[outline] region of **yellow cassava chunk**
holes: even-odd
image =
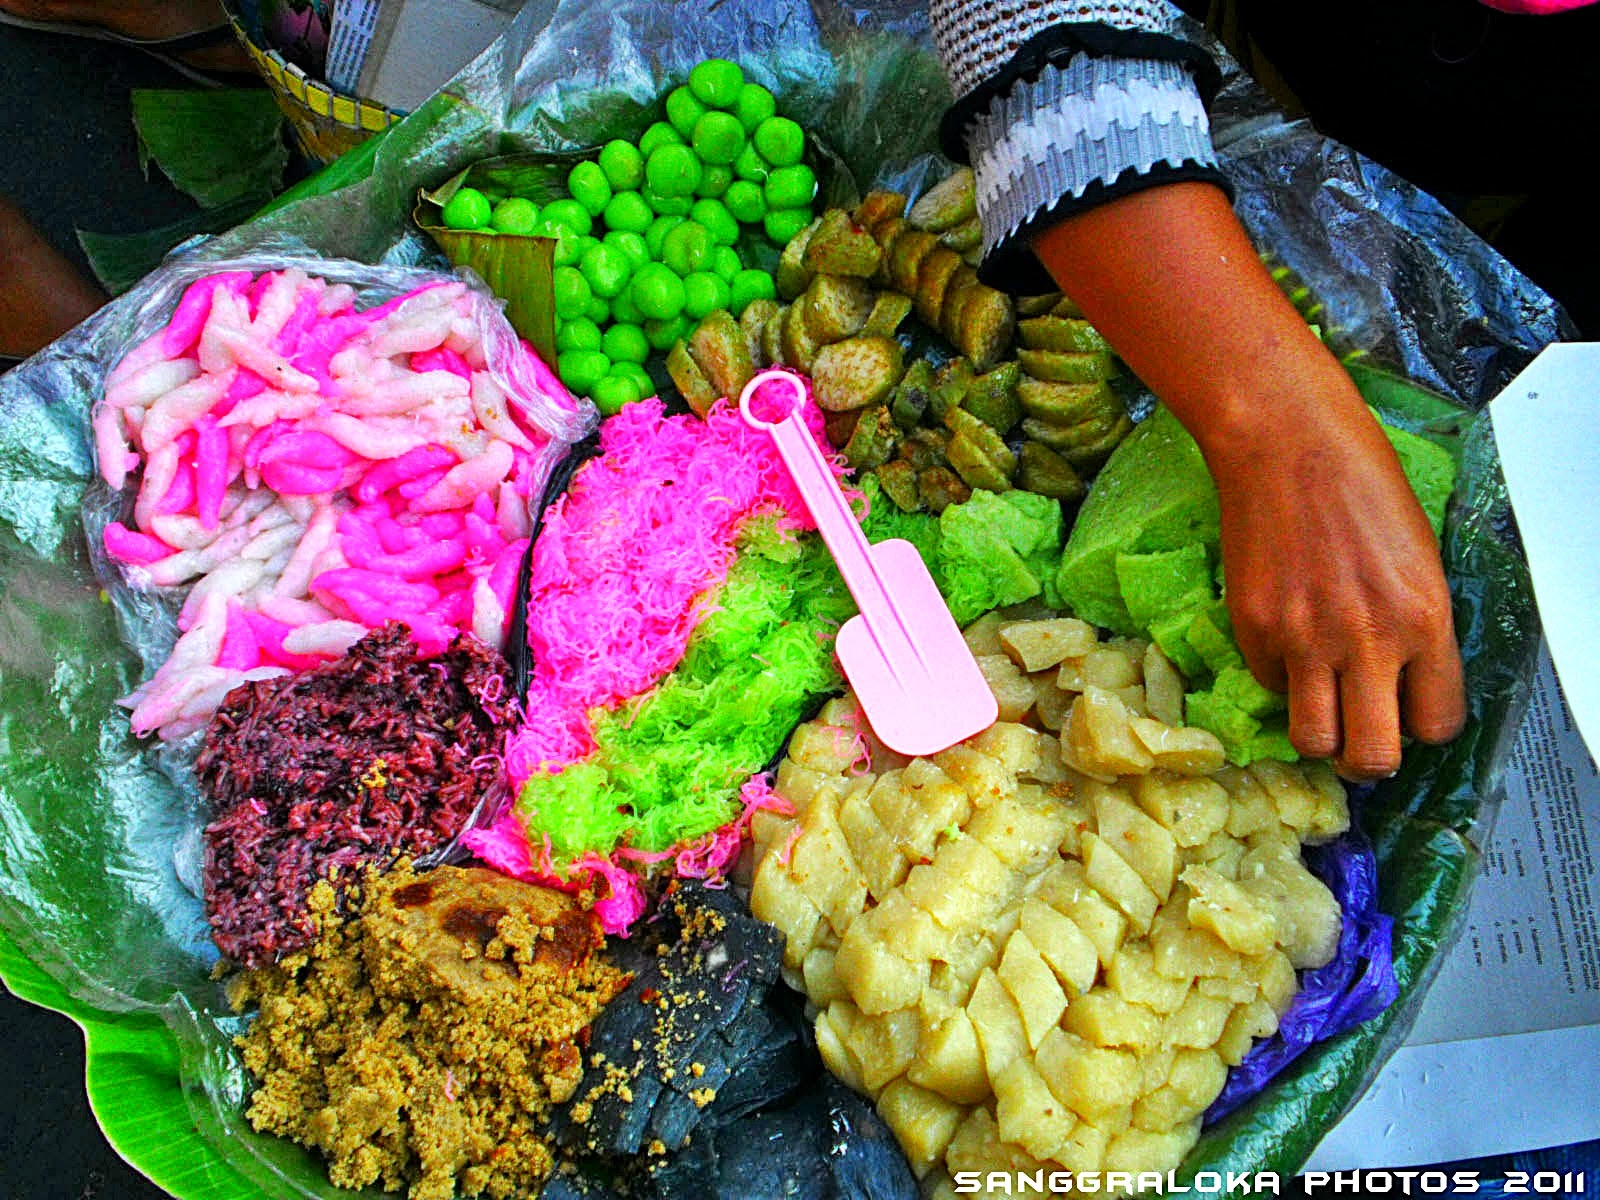
[[[994,759],[1015,775],[1024,775],[1038,765],[1041,736],[1037,731],[1019,723],[1001,720],[966,741],[972,748]]]
[[[1330,961],[1337,949],[1341,923],[1340,907],[1328,888],[1305,868],[1299,857],[1277,842],[1259,846],[1246,853],[1239,866],[1239,885],[1275,916],[1280,942],[1293,965],[1299,969],[1319,967]]]
[[[1110,964],[1128,929],[1127,919],[1091,884],[1081,862],[1067,861],[1052,867],[1043,877],[1037,895],[1044,901],[1072,920],[1094,945],[1103,967]]]
[[[998,719],[1007,722],[1017,722],[1023,720],[1034,706],[1037,690],[1036,686],[1006,654],[998,653],[975,655],[978,666],[998,704]]]
[[[894,1133],[914,1172],[920,1178],[926,1176],[931,1168],[942,1160],[946,1149],[966,1115],[962,1106],[934,1092],[918,1086],[904,1077],[893,1081],[884,1088],[877,1102],[877,1112]]]
[[[819,1012],[813,1027],[819,1054],[830,1073],[853,1090],[866,1092],[860,1064],[845,1037],[858,1013],[848,1001],[838,1001]]]
[[[1110,778],[1148,772],[1155,764],[1154,756],[1133,736],[1127,706],[1120,697],[1102,687],[1089,683],[1072,705],[1062,731],[1063,750],[1070,764],[1090,775]]]
[[[1158,1132],[1129,1128],[1116,1135],[1107,1148],[1104,1163],[1104,1171],[1153,1171],[1162,1175],[1178,1166],[1198,1140],[1201,1119],[1196,1118],[1168,1131]]]
[[[1081,657],[1080,668],[1083,685],[1114,691],[1142,683],[1142,650],[1138,658],[1129,652],[1129,648],[1109,645],[1092,649]]]
[[[992,610],[967,625],[963,632],[963,637],[974,656],[1001,655],[1005,653],[1004,647],[999,638],[1000,630],[1008,623],[998,610]]]
[[[1067,830],[1068,814],[1062,805],[1049,799],[1037,785],[1027,785],[1010,795],[998,799],[976,814],[967,827],[966,834],[983,842],[1010,868],[1025,875],[1034,875],[1052,859]]]
[[[750,901],[752,913],[759,919],[775,926],[785,935],[784,963],[792,970],[800,970],[805,956],[814,942],[823,917],[816,905],[798,885],[789,872],[785,863],[779,861],[786,847],[780,843],[771,848],[758,867],[753,880]]]
[[[1210,731],[1194,726],[1175,726],[1147,717],[1131,717],[1130,725],[1136,738],[1152,755],[1158,768],[1188,775],[1206,775],[1222,766],[1225,760],[1225,749],[1221,741]],[[1146,702],[1148,708],[1148,689],[1146,689]]]
[[[1005,651],[1026,672],[1038,671],[1057,665],[1065,659],[1085,655],[1097,645],[1094,629],[1086,622],[1073,618],[1057,618],[1046,620],[1017,622],[1000,628],[998,639]]]
[[[1229,811],[1229,799],[1227,791],[1212,780],[1176,777],[1159,770],[1139,778],[1135,786],[1137,801],[1145,813],[1171,833],[1178,846],[1187,848],[1202,845],[1225,826]]]
[[[1174,1055],[1170,1076],[1164,1084],[1148,1092],[1136,1102],[1133,1112],[1133,1127],[1157,1133],[1170,1129],[1203,1114],[1220,1093],[1227,1076],[1227,1066],[1214,1050],[1182,1048]]]
[[[1258,997],[1250,1001],[1236,1006],[1230,1014],[1215,1048],[1222,1062],[1230,1067],[1238,1065],[1253,1046],[1256,1039],[1272,1036],[1278,1029],[1279,1017],[1265,999]]]
[[[1099,836],[1133,867],[1139,876],[1160,901],[1166,901],[1176,877],[1177,865],[1177,847],[1172,834],[1131,802],[1124,790],[1097,786],[1093,791],[1092,800]]]
[[[891,770],[879,775],[868,790],[854,790],[839,804],[838,821],[852,855],[863,875],[869,892],[875,901],[880,901],[902,882],[909,869],[909,863],[876,814],[870,793],[883,789],[900,790],[901,771]]]
[[[1181,726],[1183,722],[1183,699],[1186,689],[1186,683],[1180,671],[1167,657],[1156,643],[1152,642],[1146,649],[1142,663],[1142,673],[1146,690],[1147,704],[1151,717],[1169,726]]]
[[[791,833],[798,832],[799,821],[769,809],[758,809],[752,815],[750,824],[751,838],[755,851],[755,857],[757,864],[771,846],[786,842]]]
[[[967,1012],[983,1055],[985,1070],[992,1084],[1012,1059],[1032,1051],[1019,1010],[993,968],[986,968],[978,977],[967,1005]]]
[[[1272,949],[1277,941],[1277,927],[1273,912],[1257,902],[1244,888],[1201,863],[1185,867],[1182,878],[1193,894],[1187,904],[1187,916],[1194,927],[1211,931],[1231,949],[1245,956],[1261,955]]]
[[[972,1171],[987,1179],[991,1172],[1015,1176],[1023,1173],[1032,1174],[1039,1165],[1031,1155],[1001,1139],[996,1121],[988,1106],[979,1106],[970,1110],[946,1152],[946,1165],[951,1172]]]
[[[1036,1057],[1039,1069],[1056,1098],[1087,1120],[1097,1121],[1133,1104],[1141,1091],[1141,1070],[1139,1056],[1133,1052],[1094,1045],[1072,1032],[1056,1029],[1042,1044]]]
[[[1344,832],[1349,826],[1349,815],[1345,791],[1326,762],[1313,767],[1307,764],[1260,760],[1247,767],[1250,775],[1270,796],[1281,821],[1295,831],[1301,840],[1313,844],[1324,842]]]
[[[858,1008],[865,1014],[879,1014],[898,1009],[914,1007],[929,981],[929,960],[912,961],[902,956],[867,924],[857,920],[842,936],[836,957],[835,968]],[[862,934],[857,926],[869,929]]]
[[[995,1079],[996,1118],[999,1135],[1003,1141],[1020,1147],[1035,1158],[1049,1159],[1065,1142],[1077,1122],[1075,1114],[1054,1095],[1032,1060],[1026,1056],[1017,1056],[1011,1060]]]
[[[1241,840],[1263,831],[1276,829],[1280,824],[1275,804],[1257,780],[1246,770],[1230,766],[1222,768],[1212,777],[1228,791],[1230,799],[1226,832],[1232,839]]]
[[[1056,677],[1048,670],[1029,677],[1033,681],[1035,694],[1034,719],[1047,730],[1059,734],[1065,724],[1074,697],[1072,693],[1055,686]]]
[[[1026,932],[1019,929],[1007,939],[997,974],[1016,1002],[1031,1049],[1036,1049],[1046,1034],[1055,1027],[1068,1002],[1055,976]]]
[[[1241,973],[1243,960],[1210,931],[1192,927],[1187,916],[1187,903],[1191,894],[1186,885],[1180,883],[1175,888],[1172,896],[1152,924],[1148,938],[1157,972],[1170,978],[1188,980],[1198,976],[1235,977]]]
[[[1087,878],[1092,886],[1126,915],[1136,933],[1143,934],[1148,931],[1160,905],[1159,899],[1128,861],[1098,835],[1086,832],[1082,835],[1083,857]]]
[[[863,936],[875,937],[891,947],[898,955],[911,961],[930,960],[943,957],[950,947],[950,933],[941,927],[929,913],[913,904],[902,890],[889,893],[882,902],[863,913],[851,927],[852,933],[860,924],[864,930]]]
[[[1194,989],[1190,991],[1179,1010],[1167,1016],[1163,1036],[1167,1044],[1180,1047],[1208,1048],[1214,1046],[1221,1036],[1233,1006],[1229,1002]]]
[[[873,789],[870,796],[874,811],[905,857],[914,865],[931,861],[941,832],[966,822],[971,812],[971,804],[964,789],[926,759],[914,759],[902,772],[899,789]]]
[[[983,970],[991,966],[995,958],[993,944],[981,932],[967,931],[948,935],[950,939],[942,957],[934,962],[930,975],[930,987],[954,1003],[965,1004],[970,997],[976,980]]]
[[[1142,1051],[1153,1049],[1160,1043],[1162,1035],[1162,1020],[1157,1014],[1141,1005],[1133,1004],[1104,986],[1097,986],[1086,994],[1073,1000],[1066,1010],[1062,1023],[1064,1028],[1094,1045]]]
[[[1024,771],[1023,778],[1047,785],[1062,785],[1052,788],[1052,794],[1062,794],[1071,790],[1073,774],[1062,759],[1060,744],[1058,737],[1045,735],[1038,739],[1039,760],[1037,765]]]
[[[1106,984],[1126,1001],[1146,1007],[1159,1014],[1172,1013],[1182,1005],[1190,988],[1190,981],[1168,978],[1155,970],[1152,950],[1146,941],[1124,944],[1106,970]]]
[[[796,817],[802,816],[816,795],[823,790],[830,790],[836,794],[842,790],[845,779],[838,771],[817,769],[802,765],[797,759],[786,757],[779,766],[774,785],[776,791],[794,807]]]
[[[1280,1017],[1287,1011],[1290,1002],[1298,989],[1298,981],[1293,965],[1288,956],[1280,951],[1274,951],[1246,965],[1245,974],[1257,984],[1261,995]]]
[[[869,1094],[875,1095],[893,1079],[902,1075],[915,1058],[918,1038],[918,1019],[915,1011],[898,1010],[876,1014],[857,1013],[843,1036],[859,1065],[863,1084]]]
[[[941,844],[932,865],[919,865],[911,870],[904,885],[904,892],[912,903],[928,912],[947,930],[981,929],[1004,905],[1011,886],[1010,874],[1003,863],[977,839],[961,836]]]
[[[834,1001],[849,999],[849,991],[835,969],[835,950],[815,947],[805,955],[801,971],[807,997],[817,1006],[824,1006]]]
[[[1015,786],[1015,777],[997,760],[965,744],[959,744],[933,756],[934,763],[965,789],[974,806],[980,808],[1011,791]]]
[[[1092,1122],[1080,1121],[1066,1141],[1052,1157],[1052,1161],[1077,1175],[1093,1174],[1100,1171],[1111,1135]]]
[[[986,1099],[991,1090],[982,1054],[972,1022],[965,1008],[938,1004],[924,998],[919,1014],[920,1028],[917,1057],[908,1069],[907,1078],[922,1087],[938,1093],[957,1103],[974,1104]]]
[[[863,757],[862,748],[852,732],[839,727],[818,722],[810,722],[797,727],[791,738],[786,760],[825,774],[842,774]]]
[[[1054,972],[1070,997],[1081,995],[1092,987],[1099,971],[1099,959],[1094,945],[1076,924],[1035,895],[1024,903],[1020,917],[1020,927],[1038,949],[1041,956]]]
[[[790,857],[789,875],[825,916],[836,931],[843,933],[865,904],[867,891],[865,879],[849,850],[834,813],[827,805],[816,803],[808,813],[808,827],[794,843]]]

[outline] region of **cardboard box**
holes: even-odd
[[[555,0],[455,0],[340,0],[335,10],[328,55],[328,82],[338,89],[401,111],[413,111],[479,54],[499,35],[525,6],[545,8],[544,21],[554,12]]]

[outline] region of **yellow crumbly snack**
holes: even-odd
[[[343,1188],[409,1189],[411,1200],[448,1200],[455,1195],[505,1197],[535,1194],[556,1165],[543,1133],[551,1106],[571,1096],[581,1077],[579,1036],[630,977],[605,960],[599,922],[579,899],[478,868],[443,867],[418,875],[404,865],[389,874],[368,876],[344,896],[351,916],[338,914],[334,889],[324,880],[310,894],[319,939],[309,950],[233,980],[229,997],[237,1011],[255,1005],[260,1012],[238,1045],[256,1084],[247,1113],[254,1128],[296,1140],[328,1159],[330,1180]]]
[[[1176,725],[1172,694],[1181,679],[1156,647],[1129,638],[1100,643],[1088,625],[1064,618],[1019,623],[991,613],[966,631],[1002,707],[1000,724],[932,758],[907,760],[877,743],[848,694],[796,731],[775,783],[794,815],[757,814],[751,908],[786,934],[785,976],[809,998],[822,1058],[837,1076],[873,1098],[931,1197],[951,1195],[954,1171],[1168,1171],[1197,1140],[1201,1117],[1255,1039],[1271,1035],[1297,988],[1296,969],[1325,964],[1336,950],[1341,917],[1333,894],[1302,865],[1301,844],[1329,840],[1349,826],[1344,790],[1326,763],[1224,765],[1222,746],[1210,732]]]

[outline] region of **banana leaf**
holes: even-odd
[[[87,409],[140,317],[139,287],[0,381],[0,929],[17,950],[0,952],[0,973],[17,992],[89,1024],[91,1097],[109,1138],[137,1167],[188,1200],[232,1200],[247,1188],[267,1197],[336,1197],[320,1166],[294,1145],[254,1134],[240,1116],[248,1082],[229,1041],[239,1028],[208,972],[216,960],[192,886],[203,801],[146,746],[133,739],[115,699],[137,682],[141,667],[93,569],[79,513],[93,468]],[[1545,344],[1574,332],[1557,307],[1425,194],[1303,125],[1285,122],[1235,70],[1215,107],[1215,134],[1249,231],[1323,300],[1323,322],[1338,350],[1387,372],[1364,390],[1384,415],[1458,446],[1463,470],[1444,538],[1473,708],[1467,733],[1446,748],[1412,748],[1402,774],[1380,786],[1363,810],[1380,859],[1383,907],[1397,920],[1401,1001],[1380,1019],[1321,1046],[1205,1135],[1184,1169],[1294,1172],[1403,1036],[1422,993],[1456,933],[1530,675],[1537,625],[1483,406]],[[414,261],[431,249],[409,220],[418,190],[436,188],[483,157],[520,153],[563,155],[641,130],[655,98],[705,55],[733,57],[837,153],[856,189],[926,177],[947,90],[931,47],[924,6],[903,0],[859,8],[831,0],[625,0],[604,6],[569,0],[543,29],[524,18],[418,112],[248,222],[186,253],[203,261],[293,245],[327,257]],[[122,1093],[129,1077],[143,1077],[149,1090]]]

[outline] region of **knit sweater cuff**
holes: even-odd
[[[977,178],[977,200],[985,236],[981,278],[1012,291],[1049,291],[1054,287],[1031,251],[1030,236],[1041,225],[1141,188],[1182,180],[1204,179],[1228,188],[1217,166],[1206,110],[1194,81],[1183,64],[1163,59],[1107,58],[1078,53],[1063,66],[1044,64],[1031,79],[1017,79],[967,125],[965,141]]]

